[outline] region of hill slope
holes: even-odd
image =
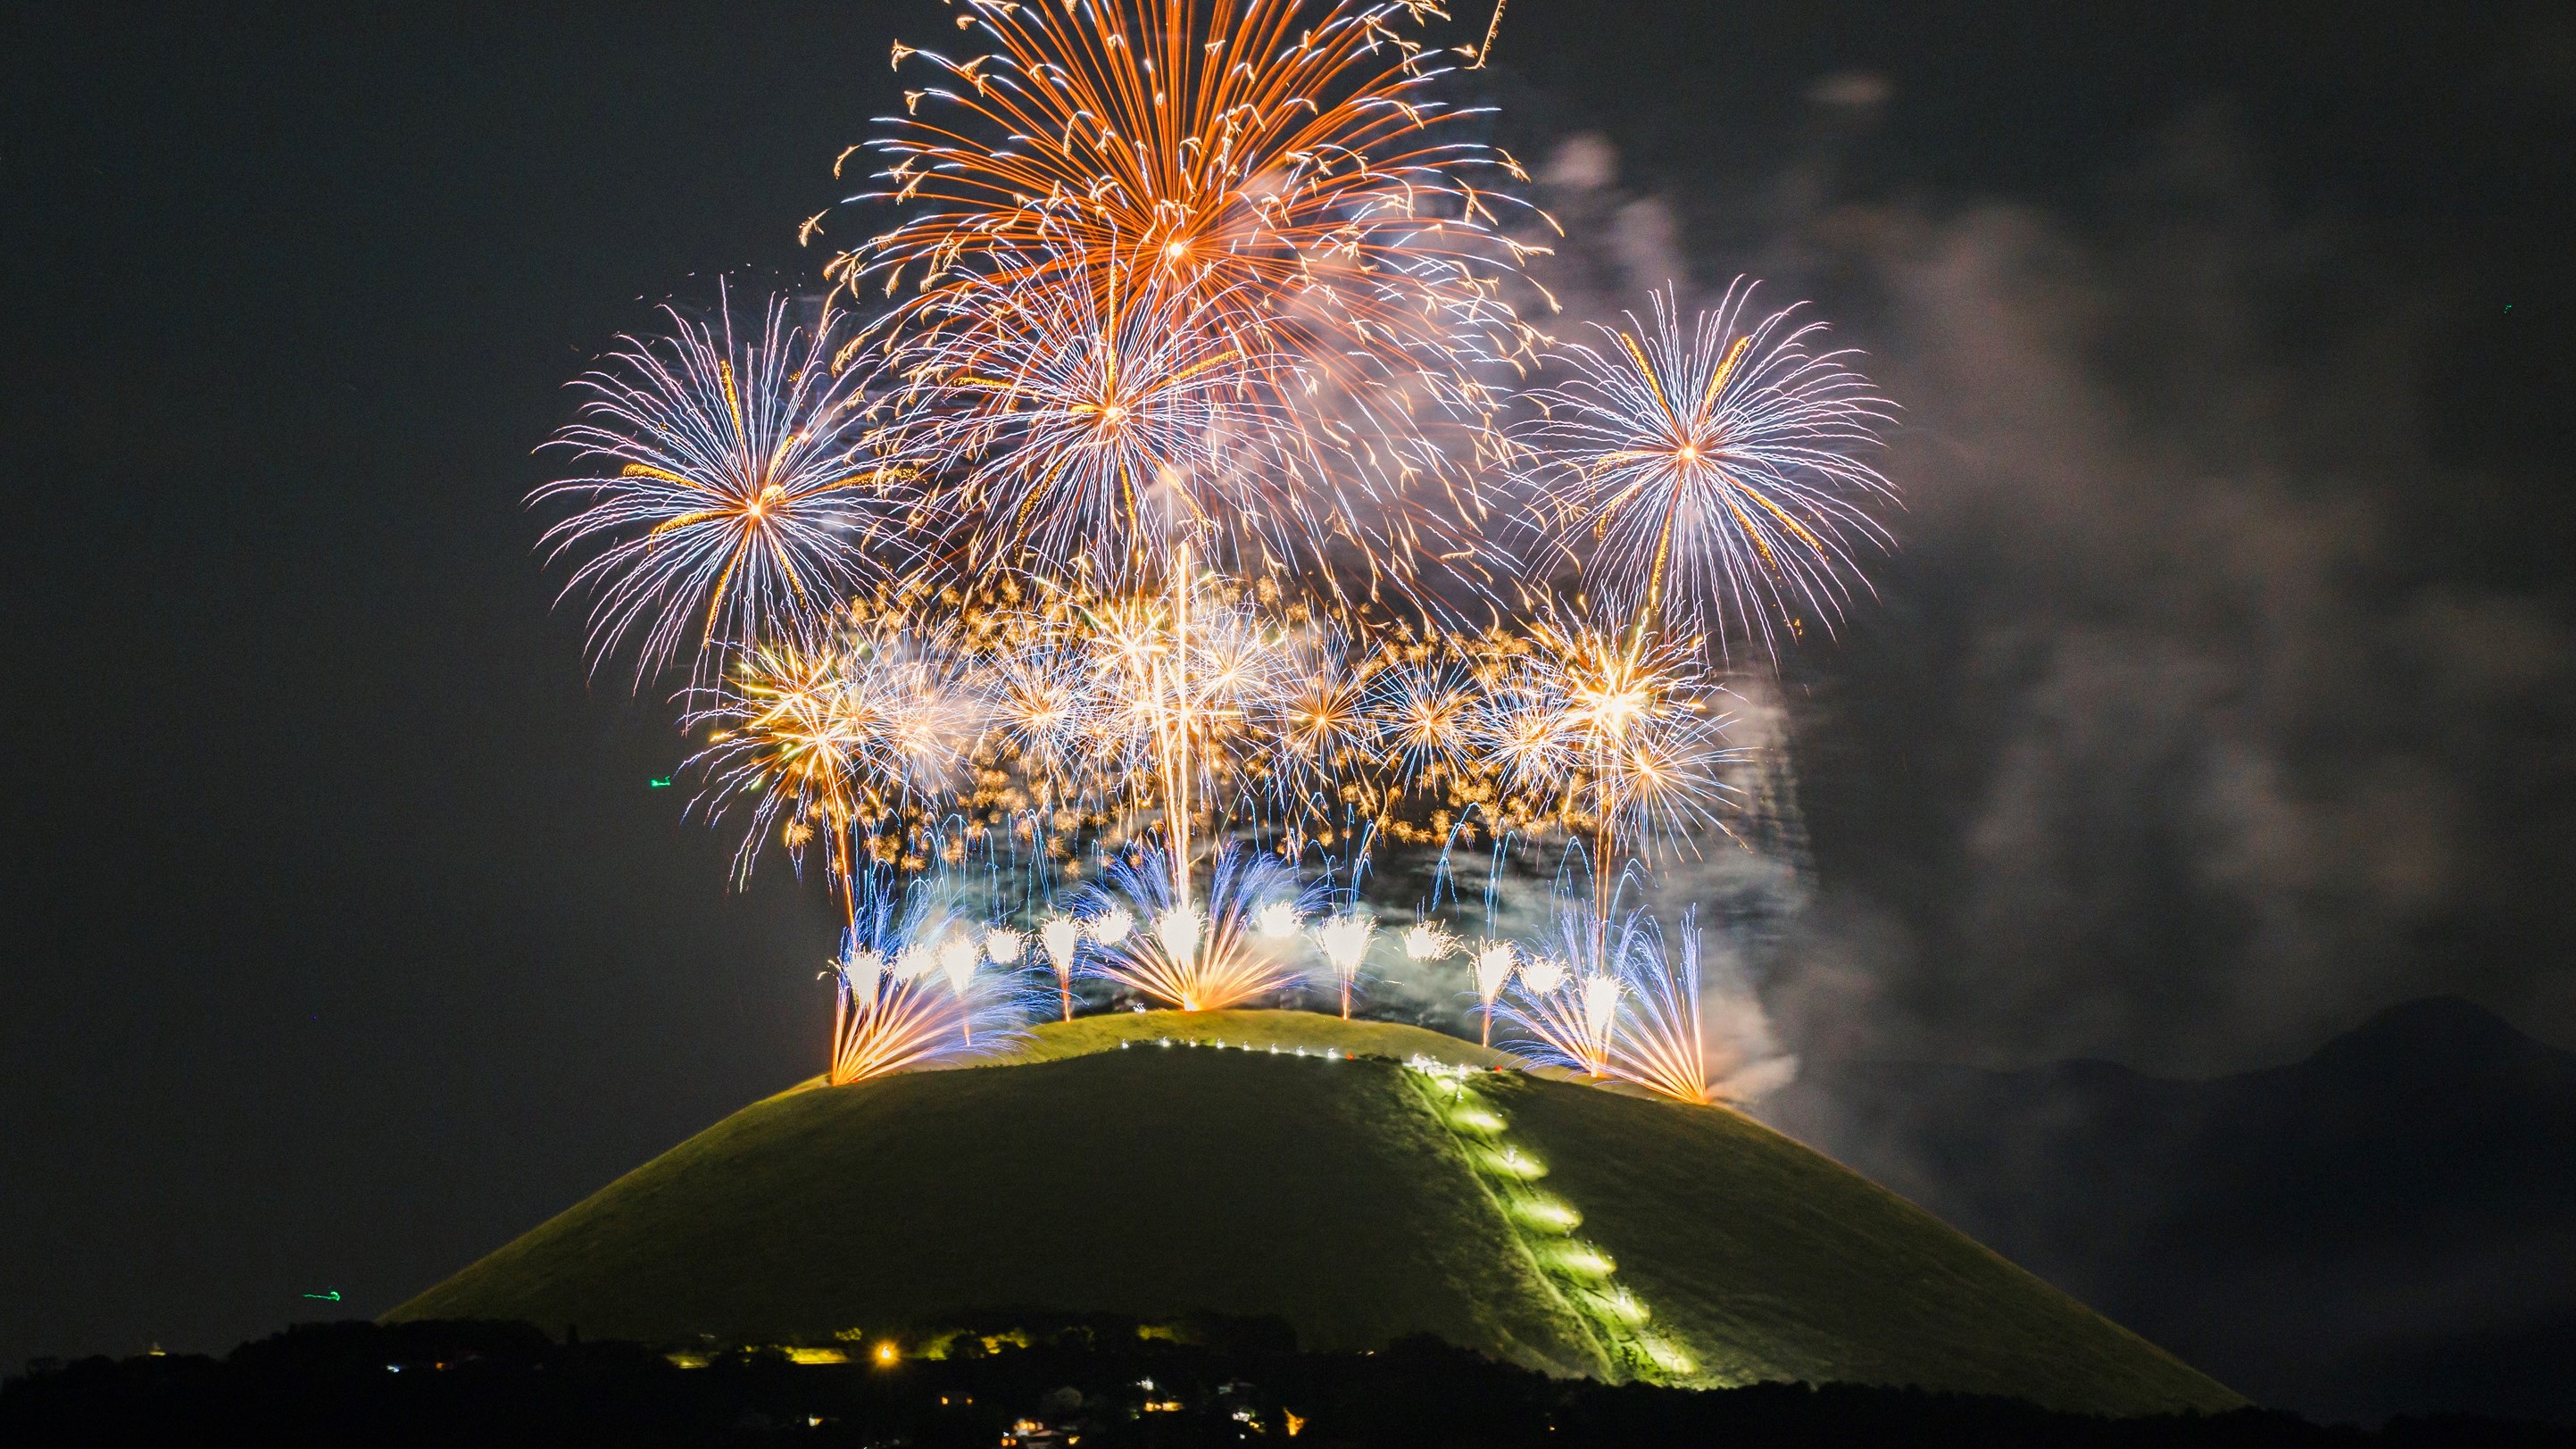
[[[389,1318],[498,1317],[644,1340],[827,1338],[839,1330],[900,1328],[975,1309],[1090,1311],[1166,1320],[1197,1312],[1284,1318],[1306,1348],[1358,1348],[1419,1331],[1549,1371],[1713,1384],[1782,1379],[1914,1383],[2111,1412],[2236,1405],[2235,1395],[1862,1178],[1741,1116],[1470,1067],[1490,1058],[1473,1046],[1410,1028],[1281,1012],[1118,1015],[1041,1028],[1020,1062],[789,1093],[739,1111],[395,1311]],[[1449,1077],[1399,1066],[1416,1053],[1459,1064]]]
[[[2460,1410],[2576,1421],[2576,1232],[2576,1056],[2532,1039],[2465,999],[2433,998],[2391,1007],[2296,1064],[2202,1081],[2156,1079],[2107,1062],[2070,1062],[2017,1073],[1894,1063],[1827,1065],[1766,1106],[1765,1114],[2270,1403],[2336,1417]]]

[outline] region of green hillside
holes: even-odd
[[[1043,1028],[1013,1062],[786,1093],[737,1112],[391,1313],[390,1318],[494,1317],[640,1340],[830,1341],[837,1332],[904,1330],[970,1311],[1100,1312],[1163,1322],[1202,1313],[1286,1319],[1307,1349],[1361,1348],[1420,1331],[1548,1371],[1714,1385],[1769,1379],[1846,1380],[2018,1395],[2057,1407],[2116,1412],[2233,1407],[2238,1397],[1882,1189],[1742,1116],[1481,1068],[1499,1057],[1416,1028],[1259,1011],[1106,1015]],[[1418,1056],[1451,1065],[1444,1073],[1400,1064]]]

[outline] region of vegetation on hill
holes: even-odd
[[[488,1317],[639,1340],[835,1344],[993,1315],[1092,1312],[1174,1323],[1205,1314],[1284,1320],[1307,1350],[1367,1349],[1420,1333],[1553,1373],[1719,1385],[1774,1379],[1872,1382],[2024,1397],[2053,1407],[2121,1413],[2236,1406],[2237,1396],[1863,1179],[1724,1108],[1680,1106],[1489,1069],[1490,1053],[1419,1029],[1285,1012],[1108,1015],[1039,1028],[1018,1061],[785,1093],[736,1113],[395,1311],[391,1319]]]

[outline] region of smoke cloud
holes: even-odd
[[[1615,319],[1669,280],[1703,303],[1741,271],[1766,278],[1764,304],[1811,298],[1905,413],[1881,467],[1906,489],[1901,548],[1833,640],[1812,640],[1776,687],[1745,681],[1750,742],[1773,742],[1747,844],[1664,874],[1658,895],[1702,902],[1734,986],[1711,997],[1753,1083],[1794,1072],[1794,1053],[2026,1061],[2090,1053],[2160,1070],[2212,1071],[2291,1057],[2390,1000],[2458,990],[2548,1035],[2576,1019],[2576,986],[2544,965],[2576,946],[2576,908],[2546,882],[2568,879],[2576,768],[2552,729],[2576,707],[2576,643],[2565,596],[2515,581],[2510,530],[2543,480],[2508,457],[2468,461],[2446,446],[2436,363],[2456,280],[2399,273],[2363,237],[2277,213],[2222,113],[2186,117],[2141,165],[2105,183],[2118,223],[2097,229],[2028,205],[1839,196],[1836,153],[1887,101],[1885,81],[1853,73],[1815,85],[1817,147],[1758,196],[1678,200],[1623,188],[1618,152],[1600,135],[1568,138],[1539,169],[1542,199],[1567,225],[1538,278],[1563,308],[1550,330]]]

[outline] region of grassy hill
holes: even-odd
[[[1285,1319],[1307,1349],[1361,1348],[1420,1331],[1550,1372],[1703,1384],[1843,1380],[2018,1395],[2051,1406],[2121,1413],[2240,1404],[2232,1393],[1866,1180],[1742,1116],[1487,1069],[1500,1059],[1470,1044],[1407,1027],[1261,1011],[1106,1015],[1042,1028],[1012,1062],[788,1092],[737,1112],[396,1310],[389,1318],[495,1317],[641,1340],[831,1341],[835,1334],[904,1330],[973,1311],[1099,1312],[1159,1321],[1205,1313]],[[1418,1056],[1448,1065],[1439,1073],[1401,1065]]]

